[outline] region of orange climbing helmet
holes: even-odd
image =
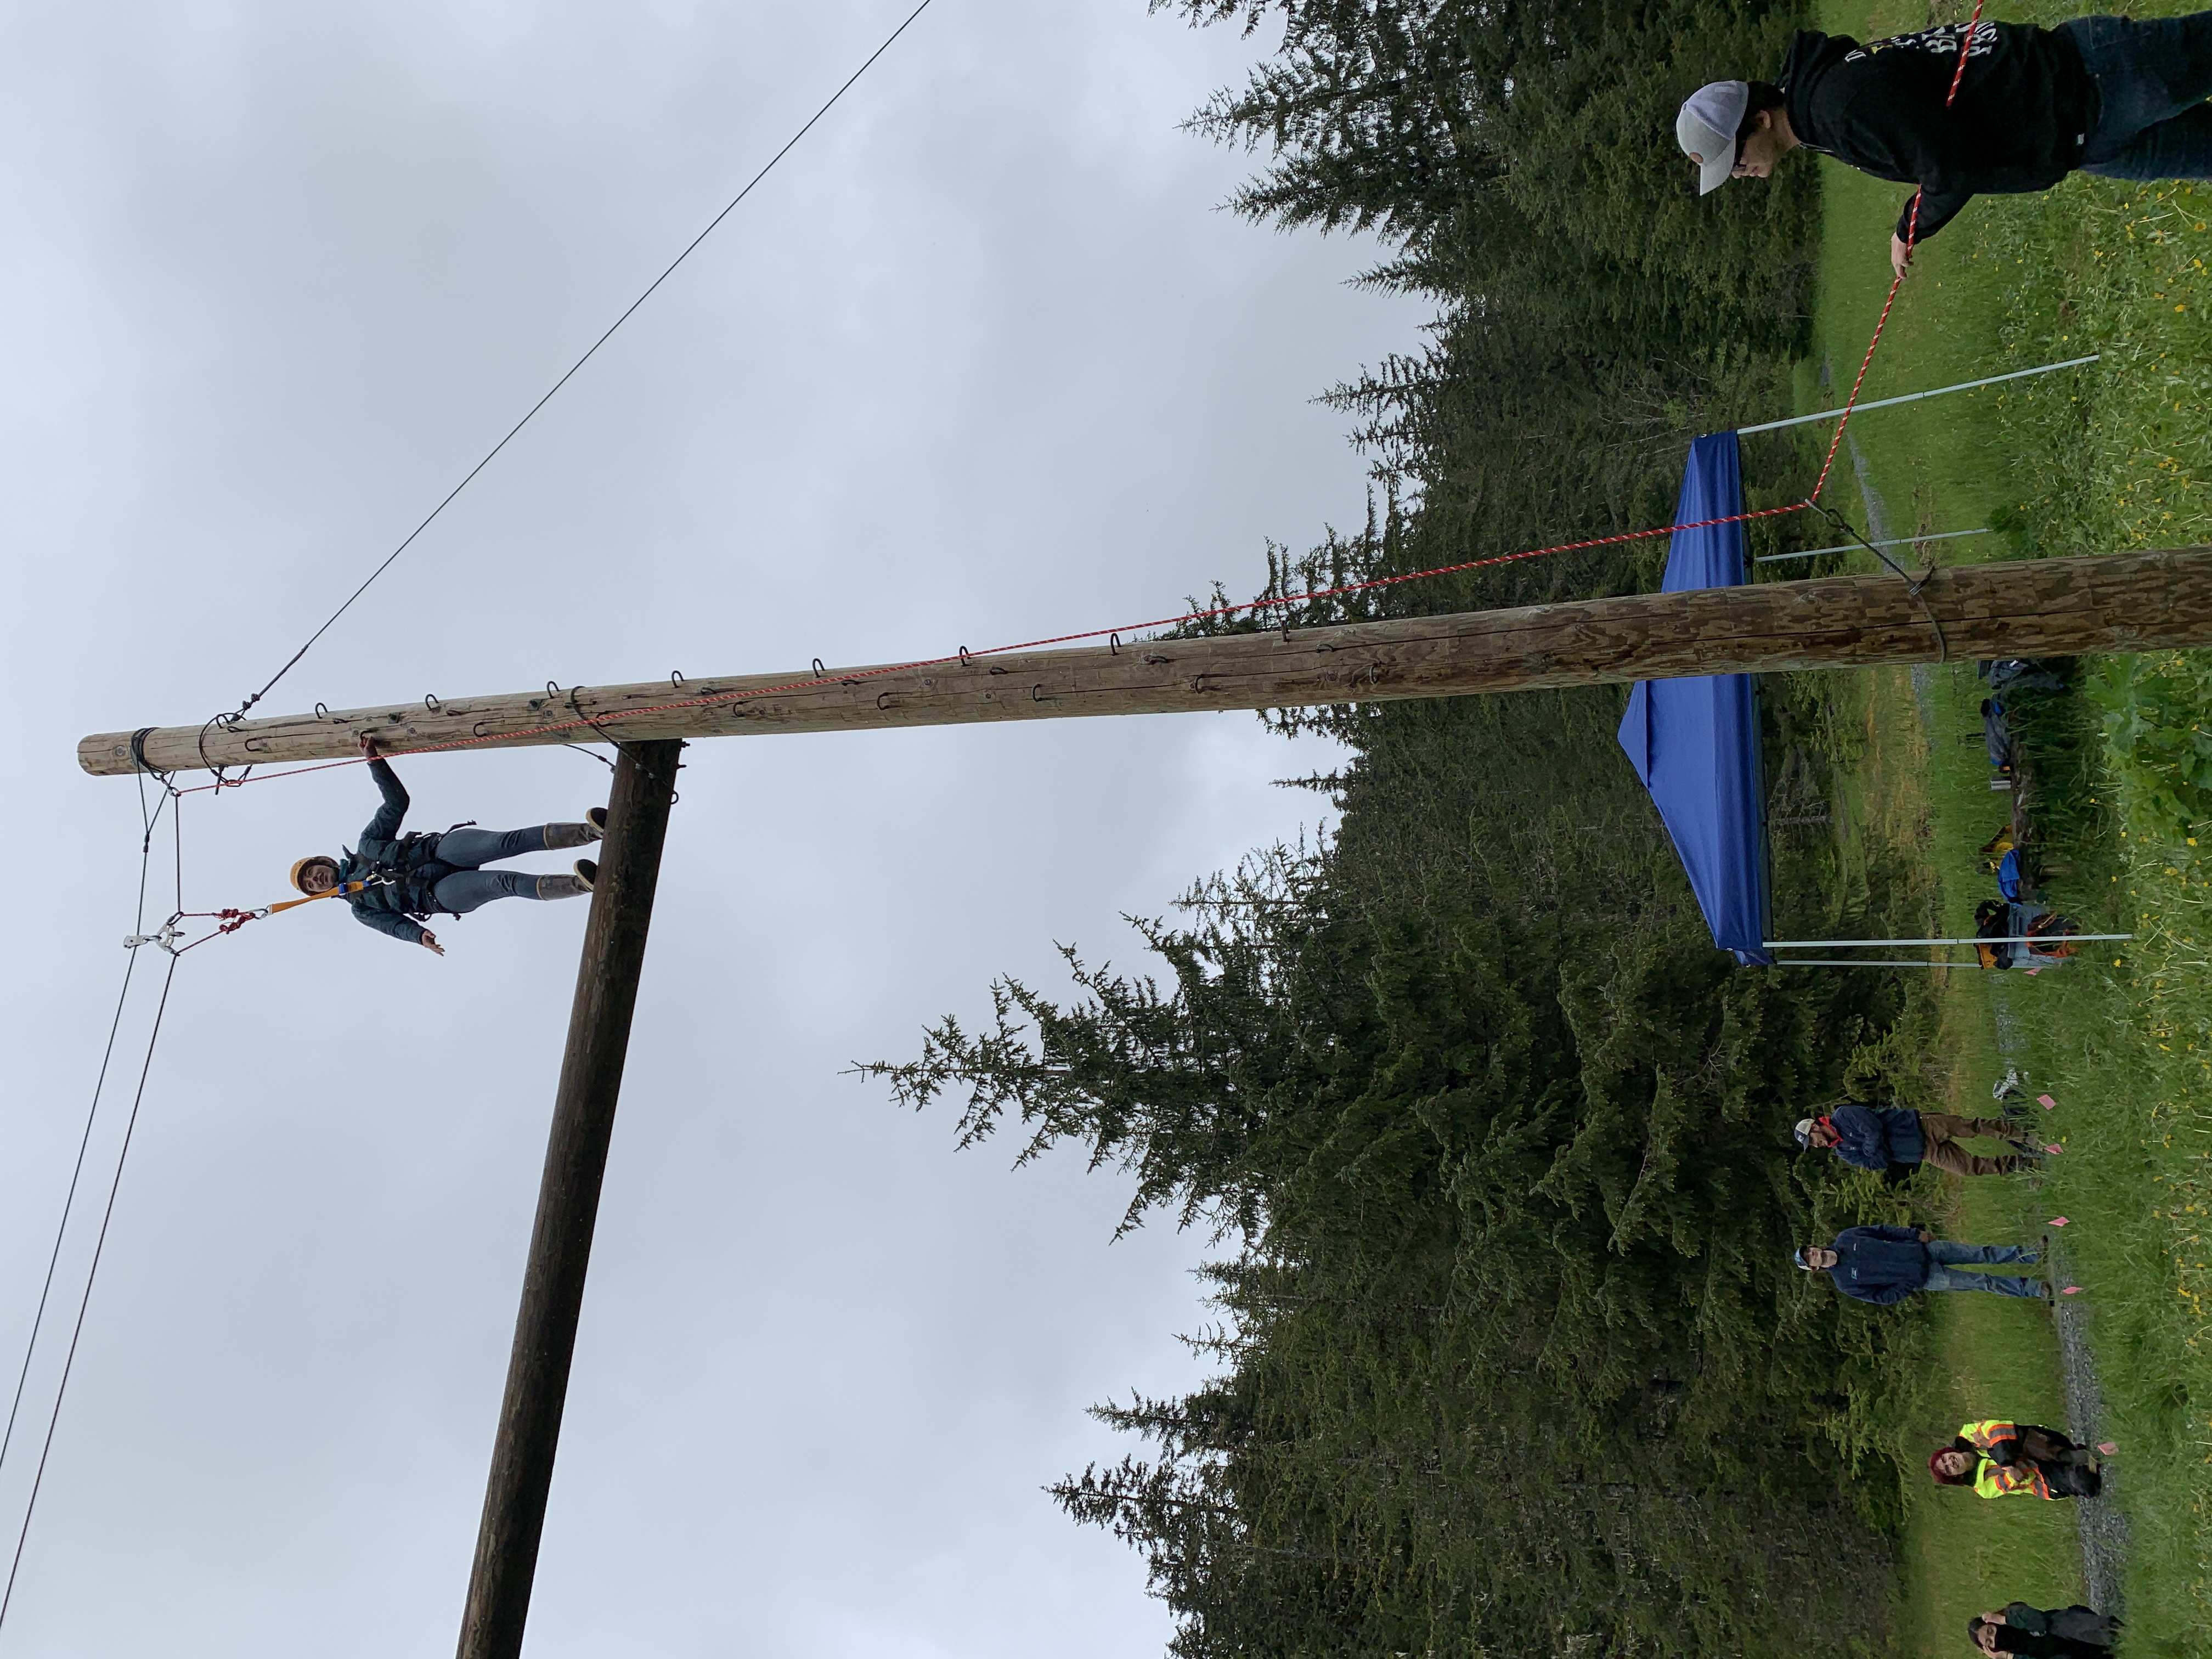
[[[327,854],[314,854],[298,860],[290,868],[289,880],[296,890],[305,893],[311,891],[303,884],[302,877],[310,866],[320,865],[329,866],[335,884],[340,869],[337,860]]]

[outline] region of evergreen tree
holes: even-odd
[[[1063,1509],[1139,1549],[1187,1657],[1847,1654],[1880,1646],[1898,1471],[1869,1445],[1864,1407],[1897,1388],[1923,1338],[1916,1315],[1848,1304],[1788,1267],[1793,1243],[1854,1219],[1904,1218],[1912,1200],[1787,1154],[1786,1123],[1890,1052],[1905,1005],[1890,977],[1743,975],[1712,950],[1661,825],[1616,747],[1620,694],[1601,690],[1291,712],[1275,724],[1337,735],[1353,758],[1326,779],[1341,821],[1328,846],[1274,851],[1187,896],[1180,921],[1139,923],[1153,972],[1115,974],[1067,951],[1072,1000],[1002,980],[983,1030],[943,1020],[913,1060],[867,1066],[910,1106],[955,1100],[963,1145],[1018,1125],[1018,1164],[1067,1141],[1136,1178],[1124,1231],[1159,1214],[1213,1229],[1224,1254],[1206,1272],[1220,1324],[1196,1341],[1218,1373],[1187,1395],[1097,1408],[1145,1449],[1052,1487]],[[1266,154],[1234,207],[1275,226],[1374,231],[1389,251],[1370,280],[1436,297],[1431,342],[1331,393],[1376,464],[1368,523],[1300,556],[1270,548],[1267,594],[1283,597],[1667,521],[1687,430],[1779,403],[1804,335],[1811,182],[1697,198],[1671,137],[1674,105],[1699,82],[1777,61],[1796,11],[1765,0],[1154,0],[1194,24],[1282,28],[1279,51],[1194,118],[1200,133]],[[1665,544],[1658,538],[1193,623],[1206,632],[1634,591],[1655,585]],[[1747,451],[1747,493],[1761,505],[1802,495],[1805,451],[1777,440]],[[1787,748],[1802,711],[1771,680],[1769,742]],[[1913,894],[1877,867],[1853,901],[1879,909]]]

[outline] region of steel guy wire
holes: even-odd
[[[166,973],[110,1186],[60,1376],[14,1551],[4,1591],[0,1591],[0,1629],[4,1626],[67,1390],[135,1132],[179,959],[173,952]],[[142,818],[144,823],[137,926],[143,929],[143,908],[151,836],[161,809],[149,816],[143,812],[142,781]],[[176,793],[171,788],[163,805],[169,807],[176,847],[180,855],[181,840]],[[58,1255],[69,1218],[66,1206],[61,1231],[58,1231],[56,1251]],[[77,1176],[73,1174],[70,1189],[71,1205],[77,1188]],[[100,1077],[104,1084],[109,1060],[104,1056]],[[42,1320],[47,1297],[42,1292],[39,1316]],[[112,1054],[114,1032],[111,1030],[107,1054]],[[82,1170],[84,1151],[81,1144],[77,1168]],[[88,1138],[93,1121],[88,1115],[85,1134]],[[116,1018],[119,1024],[123,1003],[119,998]],[[50,1261],[47,1283],[50,1290],[53,1269]],[[32,1353],[27,1349],[25,1369],[27,1373]],[[15,1413],[11,1408],[9,1431],[12,1436]],[[127,994],[130,970],[126,968],[125,989]],[[99,1097],[96,1090],[93,1109],[96,1115]],[[32,1340],[34,1347],[38,1334],[35,1324]],[[20,1381],[16,1397],[19,1404],[22,1388]],[[181,892],[181,871],[177,878]]]
[[[260,689],[248,695],[234,712],[214,718],[227,724],[243,716],[298,664],[319,640],[478,476],[768,175],[927,9],[933,0],[922,0],[685,247],[405,538],[388,554]]]
[[[137,957],[134,948],[126,957],[125,969],[76,1153],[60,1218],[4,1431],[0,1431],[0,1471],[4,1471],[26,1387],[77,1192],[92,1132],[112,1057]],[[167,793],[151,815],[146,813],[143,775],[138,775],[143,826],[141,861],[132,933],[134,938],[143,934],[144,906],[149,873],[151,835],[161,812],[174,803],[174,793]]]

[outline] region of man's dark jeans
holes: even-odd
[[[2083,172],[2134,181],[2212,176],[2212,11],[2145,21],[2110,15],[2085,16],[2057,27],[2075,41],[2100,93],[2100,111],[2081,150],[2078,165]]]
[[[457,914],[466,914],[493,900],[508,896],[537,897],[537,875],[480,869],[483,864],[545,850],[544,825],[501,832],[466,827],[446,832],[438,843],[436,857],[443,862],[463,867],[439,881],[434,891],[441,908]]]
[[[2047,1294],[2040,1279],[1954,1271],[1960,1265],[2033,1264],[2039,1260],[2035,1252],[2017,1246],[1982,1246],[1937,1239],[1926,1246],[1929,1264],[1928,1279],[1923,1289],[1931,1291],[1982,1291],[2016,1297],[2039,1298]]]

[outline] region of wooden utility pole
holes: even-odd
[[[512,747],[611,738],[634,740],[1156,713],[1325,705],[1728,673],[2212,645],[2212,547],[1952,567],[1936,571],[1917,593],[1893,574],[1770,583],[1313,629],[1148,641],[975,658],[893,670],[854,669],[562,690],[369,708],[297,716],[97,734],[80,743],[82,767],[97,775],[350,758],[365,729],[394,755],[447,744]]]
[[[585,938],[507,1375],[458,1650],[459,1659],[517,1659],[522,1644],[596,1219],[682,743],[661,740],[622,745]]]

